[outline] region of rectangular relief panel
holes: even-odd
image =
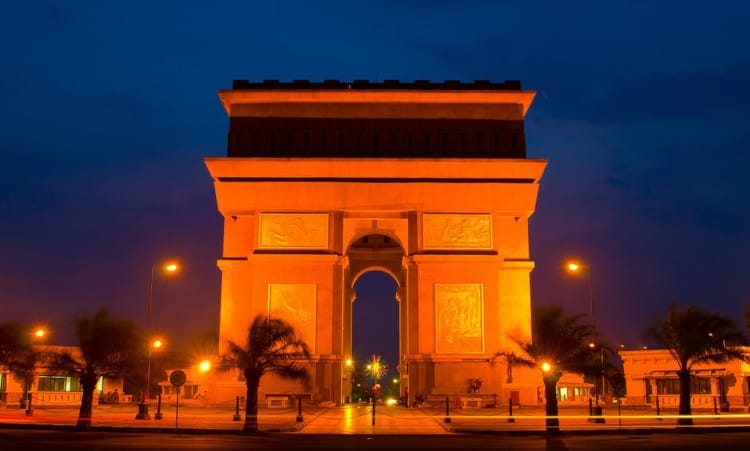
[[[483,289],[482,284],[463,284],[435,283],[435,352],[439,354],[455,354],[484,353],[483,328]]]
[[[329,213],[261,213],[259,221],[259,249],[328,249],[329,229]]]
[[[298,337],[307,343],[311,353],[315,353],[316,333],[316,284],[268,284],[268,308],[269,316],[283,319],[293,326]]]
[[[461,214],[423,213],[423,248],[429,250],[488,250],[492,249],[492,220],[490,214]]]

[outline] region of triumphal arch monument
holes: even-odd
[[[357,279],[370,270],[386,271],[397,283],[399,359],[397,367],[402,392],[429,397],[468,392],[471,379],[482,378],[480,393],[496,393],[501,401],[513,397],[524,403],[537,403],[538,372],[508,367],[506,359],[495,354],[515,348],[511,337],[530,337],[530,274],[534,266],[529,253],[529,218],[533,214],[545,161],[526,158],[524,120],[535,92],[521,89],[520,82],[380,82],[234,81],[232,89],[218,92],[229,119],[227,156],[204,159],[214,183],[218,209],[224,219],[223,251],[218,263],[221,273],[220,339],[245,343],[249,324],[258,313],[282,317],[292,323],[311,349],[309,387],[267,376],[261,381],[260,400],[264,393],[310,393],[315,400],[343,403],[351,390],[347,359],[352,358],[352,313]],[[235,378],[214,386],[218,397],[244,394],[244,385]]]

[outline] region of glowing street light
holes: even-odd
[[[44,338],[46,336],[47,332],[45,328],[41,327],[38,327],[34,330],[33,334],[35,338],[40,339]]]
[[[212,366],[210,361],[205,359],[201,361],[200,362],[198,366],[200,372],[203,373],[210,371],[211,367]]]
[[[163,273],[168,274],[176,273],[179,269],[179,265],[175,261],[172,261],[162,264],[158,262],[152,264],[151,268],[147,302],[147,312],[146,335],[147,340],[151,340],[150,332],[151,326],[151,318],[154,279],[154,275],[158,267]],[[139,411],[135,418],[138,420],[147,420],[151,418],[148,411],[149,407],[148,398],[150,387],[151,357],[152,349],[156,348],[160,348],[163,343],[159,339],[149,343],[149,347],[146,376],[146,385],[142,395],[142,400],[139,406]],[[155,346],[158,340],[160,346]]]
[[[383,363],[380,356],[372,355],[370,362],[366,365],[366,369],[375,382],[379,381],[388,371],[388,364]]]
[[[545,361],[541,364],[541,368],[544,373],[548,373],[551,371],[552,367],[550,363],[546,361]]]

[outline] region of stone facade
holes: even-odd
[[[679,382],[677,374],[678,364],[667,349],[620,351],[625,377],[627,395],[624,400],[625,405],[648,405],[655,407],[658,399],[660,407],[675,407],[679,405]],[[720,363],[706,363],[697,365],[692,369],[693,382],[691,403],[693,407],[708,409],[747,406],[750,390],[750,364],[738,359]],[[750,362],[750,348],[742,347],[743,351]]]
[[[258,314],[279,315],[293,323],[312,348],[310,388],[266,376],[261,382],[261,400],[266,393],[310,393],[315,400],[342,403],[350,391],[343,362],[352,357],[352,306],[357,297],[353,287],[360,275],[372,270],[386,271],[397,283],[399,354],[398,375],[411,396],[466,392],[468,379],[483,378],[482,391],[506,399],[512,395],[525,405],[538,402],[539,372],[518,368],[514,384],[505,384],[506,363],[494,353],[514,349],[513,337],[530,337],[530,273],[535,265],[529,254],[529,218],[533,214],[545,160],[526,159],[523,120],[535,93],[521,90],[518,82],[454,84],[396,83],[261,83],[235,82],[234,89],[218,93],[230,118],[228,156],[204,159],[214,183],[218,209],[224,218],[223,256],[217,262],[222,273],[220,340],[244,341],[251,319]],[[242,384],[229,377],[212,387],[218,399],[244,395]]]
[[[80,406],[82,394],[79,377],[63,373],[50,366],[55,354],[66,352],[76,357],[80,355],[80,348],[74,346],[44,345],[34,347],[40,354],[40,360],[36,366],[29,392],[32,401],[31,405],[35,407],[45,407]],[[20,380],[7,368],[0,366],[0,403],[9,406],[26,406],[24,381]],[[117,392],[118,403],[132,402],[132,396],[123,394],[123,378],[103,378],[99,382],[94,392],[94,404],[107,401],[102,397]]]

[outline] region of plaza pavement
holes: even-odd
[[[507,409],[477,408],[451,409],[448,423],[444,406],[424,406],[420,408],[406,408],[402,406],[377,406],[374,426],[372,422],[372,405],[352,404],[339,407],[328,407],[303,404],[302,421],[297,422],[297,406],[286,408],[259,408],[259,430],[267,432],[279,432],[303,434],[428,434],[433,435],[464,433],[539,434],[545,431],[544,406],[514,407],[512,418]],[[174,404],[162,406],[163,420],[154,420],[155,406],[151,406],[151,420],[134,420],[138,405],[132,404],[95,406],[92,417],[92,428],[113,431],[174,432],[176,428],[185,433],[237,433],[242,429],[243,421],[234,421],[234,406],[180,405],[176,423]],[[590,421],[587,406],[560,406],[560,428],[563,433],[640,433],[675,430],[677,418],[675,411],[662,411],[657,418],[653,409],[631,407],[618,410],[616,406],[604,406],[603,411],[604,424]],[[36,408],[31,416],[26,416],[23,409],[0,405],[0,427],[47,428],[69,429],[76,423],[78,408]],[[711,411],[695,411],[693,417],[696,430],[733,430],[750,431],[750,415],[742,408],[728,413],[715,414]]]

